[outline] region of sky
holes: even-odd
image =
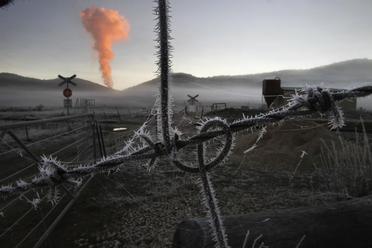
[[[367,0],[170,0],[171,5],[173,48],[172,71],[177,72],[185,72],[201,77],[220,75],[239,75],[281,70],[310,68],[335,62],[357,58],[372,58],[372,14],[372,0]],[[155,38],[153,8],[155,4],[152,0],[17,0],[14,5],[0,10],[0,72],[9,72],[42,79],[54,78],[59,74],[67,76],[75,74],[82,78],[103,84],[96,53],[92,48],[92,39],[81,24],[80,11],[93,6],[115,9],[128,20],[131,29],[128,40],[114,45],[115,58],[112,63],[112,75],[115,89],[123,89],[151,79],[156,76]]]

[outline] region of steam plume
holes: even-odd
[[[129,34],[130,28],[128,21],[115,10],[95,7],[91,7],[84,10],[80,13],[81,20],[87,32],[90,33],[94,41],[93,48],[98,52],[100,68],[104,82],[108,87],[113,87],[113,82],[111,72],[111,67],[110,63],[114,57],[114,53],[112,49],[112,45],[117,42],[122,41],[127,39]]]

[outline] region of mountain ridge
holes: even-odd
[[[312,84],[317,85],[322,84],[326,87],[350,88],[359,86],[368,82],[372,82],[372,60],[364,58],[362,59],[353,59],[307,69],[289,69],[270,72],[240,75],[224,75],[205,77],[199,77],[183,72],[172,73],[170,77],[171,86],[170,90],[177,102],[184,102],[187,98],[187,94],[200,94],[199,100],[206,102],[223,101],[228,102],[232,101],[245,102],[251,100],[258,101],[261,97],[261,85],[263,79],[268,78],[281,77],[283,86],[296,86],[300,87],[306,84]],[[59,105],[63,98],[61,94],[63,87],[57,87],[61,80],[57,78],[51,79],[38,79],[5,72],[0,73],[0,105],[25,104],[32,104],[36,102],[48,104]],[[71,86],[73,93],[73,97],[95,98],[99,104],[118,104],[132,106],[148,106],[152,104],[155,96],[158,94],[158,88],[160,84],[159,76],[150,80],[123,90],[119,90],[111,89],[99,84],[86,80],[78,78],[74,79],[78,86]],[[36,94],[34,97],[30,92]]]

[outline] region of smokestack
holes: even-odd
[[[128,21],[115,10],[95,7],[91,7],[84,10],[80,13],[81,20],[87,32],[90,33],[93,39],[94,43],[93,47],[98,53],[100,68],[104,82],[108,87],[112,88],[113,84],[111,69],[111,65],[110,64],[114,57],[114,53],[112,49],[113,44],[122,41],[127,40],[129,34],[130,28]]]

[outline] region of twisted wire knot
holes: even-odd
[[[330,92],[319,87],[315,88],[307,88],[305,96],[295,96],[294,99],[295,103],[300,103],[300,105],[306,106],[309,110],[316,111],[322,113],[326,113],[329,119],[328,123],[331,129],[335,129],[343,127],[345,125],[343,111],[338,107],[334,98]]]
[[[323,90],[322,88],[318,87],[316,88],[308,88],[307,91],[307,97],[306,102],[309,109],[312,110],[318,111],[324,113],[330,110],[334,105],[334,101],[329,91],[327,90]]]
[[[41,176],[49,179],[52,183],[53,184],[59,184],[64,182],[66,178],[64,176],[67,172],[68,171],[55,160],[51,158],[43,158],[43,160],[39,169],[41,173]]]
[[[164,153],[165,149],[165,145],[164,144],[160,142],[154,143],[149,136],[141,134],[139,137],[143,139],[147,144],[154,152],[154,156],[152,157],[147,165],[147,167],[149,170],[153,168],[155,164],[157,157],[157,155]]]

